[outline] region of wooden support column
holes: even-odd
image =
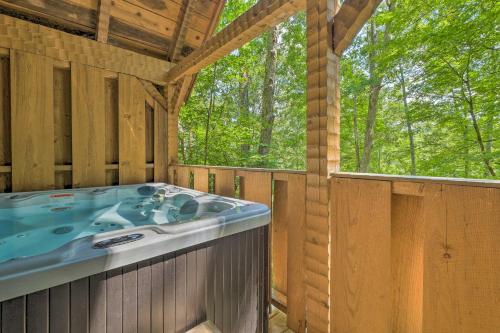
[[[167,165],[168,182],[172,184],[176,184],[175,173],[175,167],[171,166],[178,164],[178,113],[174,109],[174,99],[175,85],[167,85],[165,88],[167,104],[167,157],[168,167]]]
[[[307,0],[307,135],[307,163],[306,208],[305,280],[306,325],[309,332],[329,332],[330,328],[330,241],[328,174],[339,169],[340,152],[339,148],[340,134],[340,122],[339,57],[333,53],[332,46],[331,28],[334,16],[340,6],[338,0]]]

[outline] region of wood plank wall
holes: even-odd
[[[500,317],[497,312],[500,301],[500,188],[485,184],[480,185],[449,181],[442,183],[436,180],[423,182],[340,177],[331,179],[332,243],[332,282],[331,286],[332,304],[332,332],[413,332],[473,333],[500,332]]]
[[[0,49],[0,192],[9,192],[136,183],[151,181],[166,181],[167,136],[166,109],[157,100],[161,94],[153,96],[148,92],[135,76],[106,70],[78,62],[61,62],[55,59],[18,50]]]
[[[0,333],[26,333],[133,332],[145,333],[149,332],[182,333],[207,320],[214,322],[224,332],[244,333],[267,332],[266,298],[261,293],[267,280],[266,253],[268,234],[265,226],[194,247],[126,266],[0,303]]]
[[[170,168],[174,183],[180,186],[197,189],[206,192],[212,191],[217,194],[263,203],[273,208],[273,218],[270,231],[271,252],[269,257],[272,269],[271,280],[273,292],[273,298],[287,313],[288,326],[296,332],[305,332],[305,302],[303,286],[304,277],[305,203],[306,175],[302,172],[293,172],[252,169],[216,167],[188,166],[177,165]]]

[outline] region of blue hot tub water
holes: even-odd
[[[102,233],[148,225],[179,224],[209,217],[224,216],[228,210],[235,207],[239,210],[236,204],[223,198],[214,201],[214,196],[163,184],[151,184],[74,190],[0,195],[0,262],[47,253],[77,239]],[[210,196],[210,200],[202,199]]]

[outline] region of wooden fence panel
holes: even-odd
[[[235,170],[228,170],[216,169],[212,172],[215,174],[215,194],[221,195],[223,196],[234,197],[235,193]]]
[[[195,168],[193,169],[194,177],[194,189],[200,191],[205,192],[209,192],[209,170],[206,168]]]
[[[500,331],[500,319],[498,308],[500,301],[500,189],[446,185],[426,186],[425,201],[424,205],[426,229],[424,268],[423,332],[448,332],[458,333],[473,332],[481,333]]]
[[[190,169],[191,168],[187,167],[178,166],[176,169],[177,173],[177,185],[185,188],[189,188],[190,186]]]
[[[120,161],[119,176],[120,184],[127,184],[142,183],[146,181],[146,145],[145,122],[145,93],[142,86],[137,78],[123,74],[119,74],[119,157]]]
[[[386,333],[391,331],[392,320],[391,255],[391,183],[384,181],[361,180],[351,179],[333,179],[331,186],[332,235],[331,264],[332,274],[331,293],[332,307],[331,318],[332,332],[360,332]]]
[[[241,186],[241,190],[240,196],[245,200],[257,202],[265,204],[269,207],[272,207],[272,172],[262,172],[242,171],[237,174],[242,177],[243,181]]]
[[[105,166],[105,139],[106,120],[105,105],[105,95],[104,76],[101,70],[83,65],[72,63],[71,68],[72,125],[73,179],[73,187],[84,187],[101,186],[105,185],[105,179],[106,175]]]
[[[305,295],[303,286],[305,275],[304,259],[305,247],[305,200],[306,176],[299,174],[289,174],[287,188],[287,228],[288,232],[287,245],[287,250],[288,254],[287,259],[287,323],[290,328],[297,333],[301,333],[305,331]]]
[[[54,136],[53,91],[53,63],[49,58],[21,52],[12,51],[10,60],[11,72],[11,99],[12,145],[13,149],[12,154],[12,183],[13,191],[21,191],[50,189],[55,187]]]

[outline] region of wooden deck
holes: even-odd
[[[294,333],[292,330],[287,327],[287,315],[275,307],[273,305],[272,307],[272,311],[270,315],[269,326],[269,333]]]

